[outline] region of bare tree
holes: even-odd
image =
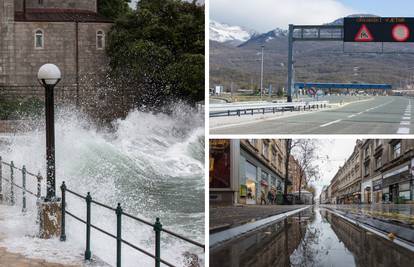
[[[318,162],[319,158],[318,154],[319,146],[319,141],[314,139],[299,139],[293,141],[294,145],[291,152],[299,164],[300,168],[299,169],[299,201],[301,198],[301,194],[302,184],[308,185],[310,181],[317,181],[320,177],[320,172]]]

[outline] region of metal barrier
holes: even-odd
[[[327,108],[328,101],[311,101],[309,102],[303,102],[281,103],[272,103],[254,102],[250,103],[222,104],[214,104],[210,105],[210,109],[209,114],[210,117],[231,116],[251,115],[258,114],[272,113],[288,111],[292,111],[299,110],[297,111],[323,108]]]
[[[161,262],[162,263],[168,266],[174,267],[174,265],[161,258],[161,232],[163,232],[201,248],[205,251],[205,245],[187,238],[178,234],[163,228],[159,218],[156,219],[154,224],[134,216],[123,211],[120,203],[114,208],[94,200],[89,192],[84,196],[71,190],[66,187],[65,182],[63,182],[61,186],[62,201],[61,210],[62,214],[61,218],[61,235],[60,240],[65,242],[66,238],[65,224],[66,226],[66,214],[86,225],[86,243],[84,256],[85,260],[90,260],[92,254],[90,249],[91,237],[91,228],[92,228],[112,238],[116,239],[116,266],[121,267],[122,251],[122,243],[154,259],[156,267],[160,267]],[[122,220],[123,216],[130,218],[153,228],[155,235],[155,255],[123,239],[122,234]],[[91,203],[112,211],[116,214],[117,226],[116,234],[113,234],[106,231],[97,226],[92,224],[91,219]],[[86,221],[75,215],[66,209],[66,193],[69,193],[77,197],[85,200],[86,204]]]
[[[15,196],[15,190],[14,192],[15,187],[22,190],[22,212],[26,212],[27,208],[26,193],[39,199],[40,199],[41,195],[41,182],[43,178],[42,177],[39,171],[37,175],[27,171],[25,166],[23,165],[21,169],[15,166],[13,160],[9,163],[3,161],[1,156],[0,158],[0,195],[3,196],[3,181],[4,181],[10,184],[10,204],[14,206],[16,201]],[[33,177],[37,179],[37,192],[35,193],[31,191],[26,188],[26,179],[27,175]],[[15,183],[15,170],[21,173],[22,182],[21,186]],[[3,177],[3,165],[10,168],[10,177],[8,178]]]

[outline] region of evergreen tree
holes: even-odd
[[[137,9],[123,18],[118,20],[115,24],[109,35],[108,53],[113,74],[117,79],[125,82],[121,85],[134,88],[135,96],[138,102],[145,105],[156,106],[178,98],[191,102],[198,101],[204,99],[204,6],[199,6],[195,2],[191,3],[178,0],[140,0],[137,5]]]
[[[130,12],[130,8],[128,4],[132,1],[130,0],[97,0],[98,2],[98,12],[102,15],[106,17],[114,20]]]

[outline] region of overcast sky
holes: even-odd
[[[243,26],[261,32],[266,32],[278,27],[286,30],[289,24],[321,24],[331,22],[339,18],[354,14],[372,14],[382,16],[401,16],[410,17],[414,15],[414,2],[410,0],[314,0],[210,0],[210,18],[215,20],[233,25]]]
[[[321,149],[319,154],[322,159],[318,163],[320,167],[321,174],[321,178],[317,181],[313,183],[317,189],[317,193],[316,197],[319,197],[321,190],[324,185],[329,185],[331,180],[338,170],[344,163],[352,153],[357,139],[348,139],[331,139],[321,140]]]

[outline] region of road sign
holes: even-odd
[[[365,24],[363,24],[358,32],[355,37],[355,41],[358,42],[371,42],[375,39],[374,38],[373,36]]]
[[[414,42],[414,18],[396,18],[366,17],[360,18],[344,18],[344,42]]]

